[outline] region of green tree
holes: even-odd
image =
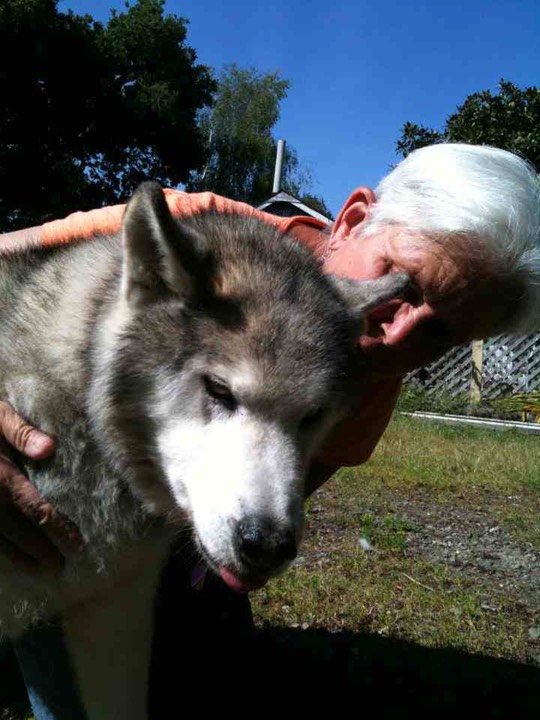
[[[137,0],[121,13],[114,12],[106,25],[94,21],[90,16],[58,11],[57,0],[2,0],[0,7],[0,204],[0,230],[40,223],[73,210],[122,201],[141,180],[149,177],[171,186],[187,180],[190,171],[201,166],[204,158],[203,137],[197,123],[197,113],[211,102],[215,84],[207,67],[197,64],[195,51],[186,44],[186,20],[164,13],[164,0]]]
[[[463,104],[448,118],[443,129],[439,131],[431,129],[409,122],[403,126],[402,135],[396,145],[397,151],[404,157],[417,148],[439,142],[460,142],[489,145],[502,148],[516,153],[530,160],[536,167],[540,169],[540,87],[529,87],[522,89],[510,82],[503,79],[499,83],[497,92],[493,93],[488,90],[475,93],[467,97]]]
[[[206,163],[203,172],[193,173],[187,188],[192,191],[206,190],[255,205],[271,196],[276,153],[276,141],[271,133],[279,118],[281,102],[286,98],[290,83],[277,73],[263,73],[255,69],[242,69],[233,64],[225,67],[218,79],[218,89],[213,109],[201,112],[200,124],[206,138]],[[298,197],[305,193],[311,184],[311,175],[300,163],[295,150],[287,144],[283,164],[282,189]],[[325,204],[320,198],[316,198],[317,202]]]

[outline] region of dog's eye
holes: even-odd
[[[308,429],[313,426],[317,424],[322,418],[324,414],[324,408],[317,408],[304,416],[301,422],[301,427],[304,429]]]
[[[204,376],[203,380],[206,392],[215,401],[230,411],[234,411],[238,406],[238,402],[228,386],[221,382],[208,376]]]

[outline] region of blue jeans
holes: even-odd
[[[85,720],[85,714],[78,695],[60,627],[51,623],[31,630],[13,644],[26,686],[29,698],[36,720]]]

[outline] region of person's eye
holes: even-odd
[[[219,380],[208,376],[204,376],[203,381],[207,395],[224,408],[232,412],[236,410],[238,406],[238,402],[231,390],[226,384]]]

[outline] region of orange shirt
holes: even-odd
[[[63,219],[48,222],[43,225],[0,235],[0,252],[32,246],[50,246],[68,243],[76,239],[89,238],[98,234],[111,234],[120,230],[125,204],[120,204],[84,212],[75,212]],[[320,230],[327,226],[323,222],[311,217],[294,217],[282,218],[260,211],[245,203],[234,201],[209,192],[197,193],[189,193],[165,188],[166,199],[173,216],[180,217],[209,211],[220,212],[233,212],[256,217],[279,228],[284,233],[290,231],[300,240],[312,248],[315,253],[320,242],[318,233],[313,233],[313,228]]]
[[[401,386],[401,378],[367,379],[357,400],[355,412],[338,426],[329,439],[317,460],[328,470],[320,475],[323,481],[338,467],[359,465],[369,459],[391,417]],[[61,220],[52,221],[37,227],[0,235],[0,252],[35,246],[48,246],[68,243],[76,239],[89,238],[97,234],[112,234],[120,229],[125,205],[118,205],[85,212],[76,212]],[[171,189],[165,191],[167,202],[174,217],[180,217],[208,211],[223,212],[235,212],[256,217],[279,228],[283,232],[290,232],[318,255],[322,255],[324,239],[317,231],[325,227],[324,222],[305,216],[282,218],[258,210],[244,203],[237,202],[208,192],[191,194]],[[339,267],[333,267],[333,271],[339,272]]]

